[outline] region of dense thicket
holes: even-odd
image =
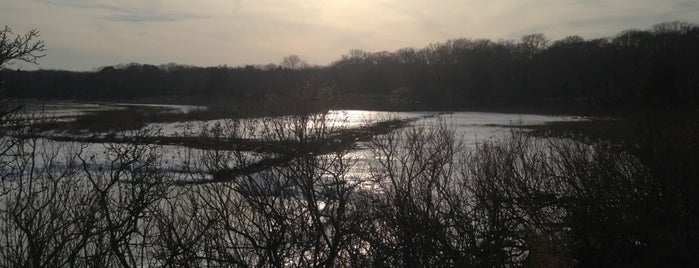
[[[205,68],[172,64],[156,66],[152,65],[132,64],[105,67],[93,72],[2,70],[0,77],[11,96],[51,98],[114,99],[202,96],[201,100],[251,100],[272,94],[280,95],[311,82],[316,87],[329,87],[346,101],[354,98],[365,99],[378,97],[400,103],[453,105],[535,103],[574,103],[608,105],[637,104],[664,104],[682,101],[696,103],[699,93],[699,27],[695,24],[672,22],[655,25],[650,30],[626,30],[614,37],[587,40],[578,36],[571,36],[551,42],[542,34],[526,35],[518,41],[493,41],[485,39],[456,39],[430,45],[421,49],[407,48],[392,52],[367,52],[354,49],[327,67],[308,67],[304,64],[233,67],[222,66]]]
[[[171,147],[132,143],[91,145],[75,143],[56,143],[37,138],[21,119],[7,113],[0,115],[0,122],[16,135],[0,134],[0,267],[663,267],[696,267],[699,223],[699,189],[697,123],[662,118],[638,121],[624,143],[611,146],[604,142],[591,145],[563,140],[535,140],[515,135],[505,141],[487,141],[474,147],[465,144],[447,122],[399,130],[373,138],[368,147],[371,154],[366,172],[352,168],[363,163],[344,149],[328,154],[314,154],[313,144],[338,137],[324,113],[271,118],[252,130],[234,120],[202,127],[199,137],[226,140],[239,139],[250,132],[259,133],[265,142],[288,142],[290,161],[253,174],[234,176],[209,184],[210,174],[256,164],[260,156],[241,149],[186,150],[176,155],[167,152]],[[145,131],[133,134],[137,137],[152,135]],[[183,168],[168,169],[178,162]]]

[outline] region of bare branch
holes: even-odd
[[[13,61],[21,61],[29,63],[37,64],[37,60],[45,56],[45,52],[46,50],[44,41],[39,38],[39,30],[34,29],[23,35],[16,34],[6,25],[4,29],[0,30],[0,67],[7,65],[11,65]]]

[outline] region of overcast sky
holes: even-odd
[[[297,54],[312,64],[326,65],[354,48],[369,51],[392,51],[405,47],[421,48],[431,43],[442,42],[452,38],[518,39],[524,34],[542,32],[553,40],[576,34],[588,38],[612,36],[627,28],[647,29],[655,23],[677,20],[696,23],[699,17],[699,1],[693,0],[214,0],[1,0],[0,5],[0,25],[7,25],[17,32],[25,32],[34,28],[39,30],[48,50],[38,66],[24,63],[14,63],[10,68],[37,69],[93,70],[101,66],[133,62],[156,64],[172,62],[199,66],[260,64],[277,63],[286,55]]]

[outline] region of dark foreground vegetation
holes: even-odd
[[[163,158],[165,148],[147,143],[106,143],[102,161],[80,143],[45,144],[11,108],[2,113],[3,132],[0,147],[0,265],[4,267],[218,266],[383,267],[625,267],[690,266],[698,264],[696,245],[699,240],[699,189],[697,121],[657,119],[628,120],[636,129],[625,133],[624,141],[583,143],[560,139],[540,140],[515,133],[505,141],[483,143],[474,148],[465,146],[446,121],[424,128],[404,128],[372,137],[369,146],[374,159],[366,173],[349,172],[353,166],[362,164],[348,156],[351,147],[338,147],[333,151],[317,152],[317,142],[333,138],[339,131],[326,123],[323,113],[296,114],[261,131],[267,144],[289,144],[288,160],[251,172],[232,172],[239,168],[260,163],[243,149],[216,147],[180,159],[191,172],[173,173],[159,167],[172,159]],[[206,127],[199,137],[242,140],[244,130],[233,124]],[[190,180],[213,183],[181,184]]]
[[[513,107],[535,107],[537,112],[547,106],[580,109],[587,107],[616,109],[622,106],[696,104],[699,96],[699,26],[678,21],[655,25],[649,30],[626,30],[613,37],[586,40],[578,35],[551,41],[541,34],[525,35],[519,40],[456,39],[430,45],[422,49],[406,48],[391,52],[369,52],[353,50],[328,66],[318,67],[308,66],[297,56],[289,56],[279,65],[230,67],[222,66],[205,68],[175,64],[153,65],[136,63],[104,67],[92,72],[75,72],[55,70],[26,71],[0,70],[0,78],[10,96],[17,97],[78,99],[87,100],[141,100],[167,102],[195,102],[213,105],[262,101],[270,95],[285,96],[294,88],[300,88],[310,83],[313,88],[325,88],[325,99],[343,107],[394,109],[450,109],[454,108],[509,109]]]

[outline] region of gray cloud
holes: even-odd
[[[69,0],[41,0],[38,2],[43,2],[54,5],[59,6],[65,6],[74,8],[89,9],[99,9],[111,11],[116,12],[128,12],[129,10],[123,7],[111,4],[101,3],[98,1]]]
[[[79,9],[98,10],[108,14],[98,17],[109,21],[132,22],[170,22],[194,19],[200,19],[209,18],[208,16],[193,14],[174,12],[164,13],[156,6],[142,5],[126,5],[96,0],[43,0],[47,3],[53,5]]]
[[[204,19],[210,17],[204,16],[191,15],[181,14],[142,14],[131,12],[133,13],[127,13],[111,15],[102,17],[103,19],[112,21],[129,22],[171,22],[187,20],[196,19]]]

